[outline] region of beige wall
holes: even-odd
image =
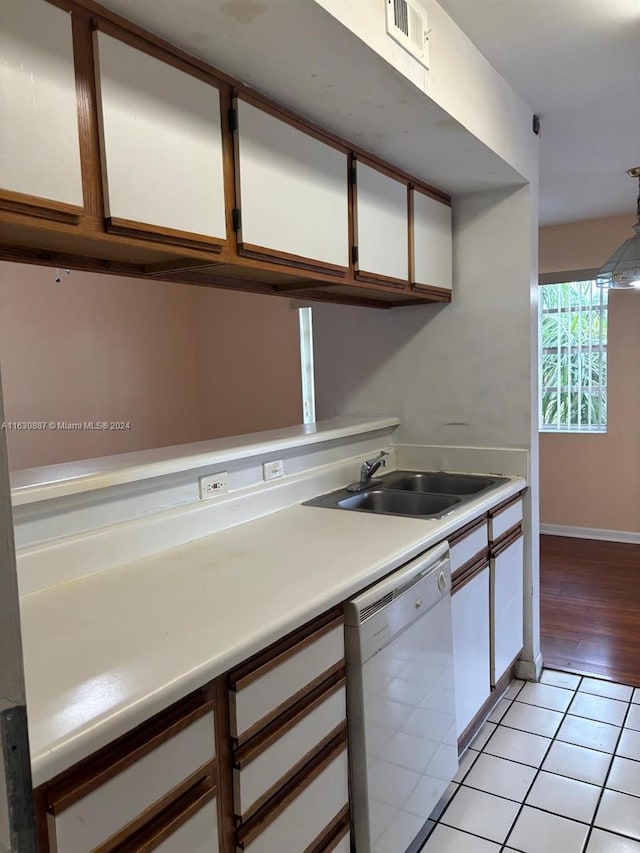
[[[541,523],[640,533],[640,292],[611,291],[609,295],[608,392],[608,430],[606,434],[578,435],[540,434],[540,477]],[[621,216],[540,228],[540,273],[599,267],[632,232],[633,216]]]
[[[129,421],[130,430],[84,431],[6,431],[11,470],[39,465],[201,440],[297,423],[301,420],[300,378],[297,315],[287,300],[169,283],[74,272],[57,286],[53,269],[0,262],[0,359],[7,421]]]

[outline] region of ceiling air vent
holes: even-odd
[[[419,61],[427,68],[429,67],[429,55],[428,46],[429,31],[427,25],[427,14],[424,8],[415,0],[384,0],[386,11],[386,27],[388,35]]]

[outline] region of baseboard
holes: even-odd
[[[640,544],[640,532],[624,531],[558,525],[546,524],[540,524],[540,533],[547,535],[618,542],[633,544]]]

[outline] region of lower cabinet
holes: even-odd
[[[490,679],[491,656],[490,641],[490,569],[485,558],[484,565],[480,564],[477,571],[461,579],[457,586],[454,578],[452,593],[452,609],[457,736],[461,736],[490,695],[491,690]]]
[[[511,666],[523,648],[523,576],[524,543],[523,534],[520,529],[511,537],[491,549],[491,584],[492,618],[491,632],[492,640],[491,683],[494,687]]]
[[[336,609],[313,621],[145,723],[36,790],[39,853],[224,853],[246,850],[256,853],[323,853],[348,851],[350,820],[344,647],[344,629],[341,610]]]

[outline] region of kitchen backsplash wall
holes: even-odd
[[[7,429],[7,441],[11,470],[266,430],[302,422],[298,319],[288,300],[159,281],[151,281],[73,271],[68,277],[62,271],[58,285],[54,269],[0,262],[0,366],[3,381],[6,422],[44,422],[45,429]],[[97,422],[118,423],[124,427],[104,430],[58,428],[58,424]]]

